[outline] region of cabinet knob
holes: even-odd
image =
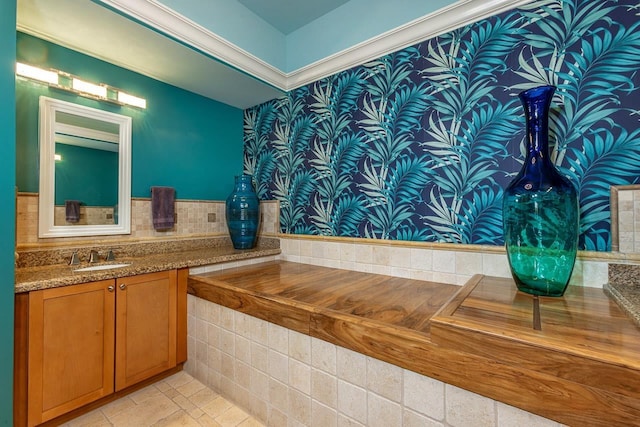
[[[121,290],[125,290],[126,288],[126,284],[122,283],[124,284],[122,284],[119,286]]]
[[[112,284],[111,286],[108,286],[107,290],[110,292],[114,292],[115,288]]]

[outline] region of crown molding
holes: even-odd
[[[287,85],[286,90],[291,90],[370,61],[383,56],[470,24],[530,2],[534,0],[461,0],[446,7],[341,51],[287,74]]]
[[[207,56],[224,63],[244,73],[255,77],[281,90],[287,87],[286,74],[250,53],[162,4],[154,0],[99,0],[100,3],[174,40]]]
[[[461,0],[449,6],[415,20],[289,73],[285,73],[214,33],[154,0],[99,0],[99,2],[138,22],[210,57],[220,61],[242,72],[255,77],[281,90],[288,91],[305,85],[331,75],[458,28],[528,3],[533,0]]]

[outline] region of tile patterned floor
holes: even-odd
[[[178,426],[237,427],[263,427],[263,425],[244,411],[196,380],[187,373],[182,371],[167,378],[117,400],[64,424],[65,427],[149,427],[153,426],[164,427]]]

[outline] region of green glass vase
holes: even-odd
[[[503,205],[503,218],[505,245],[511,272],[519,290],[533,295],[558,297],[564,294],[572,273],[577,253],[579,222],[579,209],[577,193],[571,182],[559,173],[549,156],[548,118],[551,101],[555,90],[554,86],[541,86],[522,92],[519,96],[525,111],[526,124],[527,154],[522,168],[504,192]]]

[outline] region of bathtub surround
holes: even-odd
[[[640,332],[603,294],[601,289],[570,288],[564,298],[541,298],[543,335],[532,329],[532,296],[517,292],[512,279],[501,279],[477,275],[460,290],[455,286],[319,267],[305,267],[299,264],[279,261],[215,273],[192,275],[189,280],[189,294],[263,320],[276,325],[352,350],[361,358],[365,355],[526,409],[572,425],[627,425],[638,417],[640,407],[637,398],[640,367],[636,356],[640,348]],[[221,388],[225,380],[233,380],[240,394],[252,389],[252,383],[244,383],[249,367],[236,366],[235,373],[225,365],[223,354]],[[219,345],[227,354],[234,355],[224,332],[212,334],[209,327],[206,336],[210,345]],[[281,368],[286,372],[287,364],[274,365],[269,358],[268,370],[271,378],[283,382],[288,377],[279,374]],[[295,387],[300,374],[289,361],[289,383]],[[239,356],[249,365],[249,346],[244,344]],[[366,425],[380,425],[370,417],[354,420]],[[236,329],[257,330],[251,319]],[[295,418],[304,425],[315,425],[305,420]],[[384,408],[381,415],[389,415],[390,409]],[[300,392],[309,395],[308,389],[297,388]],[[602,381],[602,375],[609,375],[610,381]],[[267,397],[260,392],[256,397],[263,400]],[[272,393],[267,400],[281,398]],[[429,394],[419,388],[414,393]],[[392,421],[382,425],[402,425]],[[216,325],[225,325],[220,318]]]
[[[369,240],[354,238],[337,238],[316,236],[280,235],[281,259],[291,261],[337,268],[460,285],[464,284],[475,274],[507,278],[511,277],[506,254],[504,248],[491,246],[447,244],[433,244],[422,242],[414,242]],[[589,252],[579,252],[569,286],[602,287],[607,281],[608,263],[613,262],[626,262],[624,254]]]
[[[192,376],[241,406],[260,420],[268,420],[268,425],[279,426],[291,425],[320,426],[352,425],[373,427],[430,425],[435,426],[499,426],[560,427],[559,423],[408,370],[321,340],[189,295],[188,300],[188,360],[184,369]]]

